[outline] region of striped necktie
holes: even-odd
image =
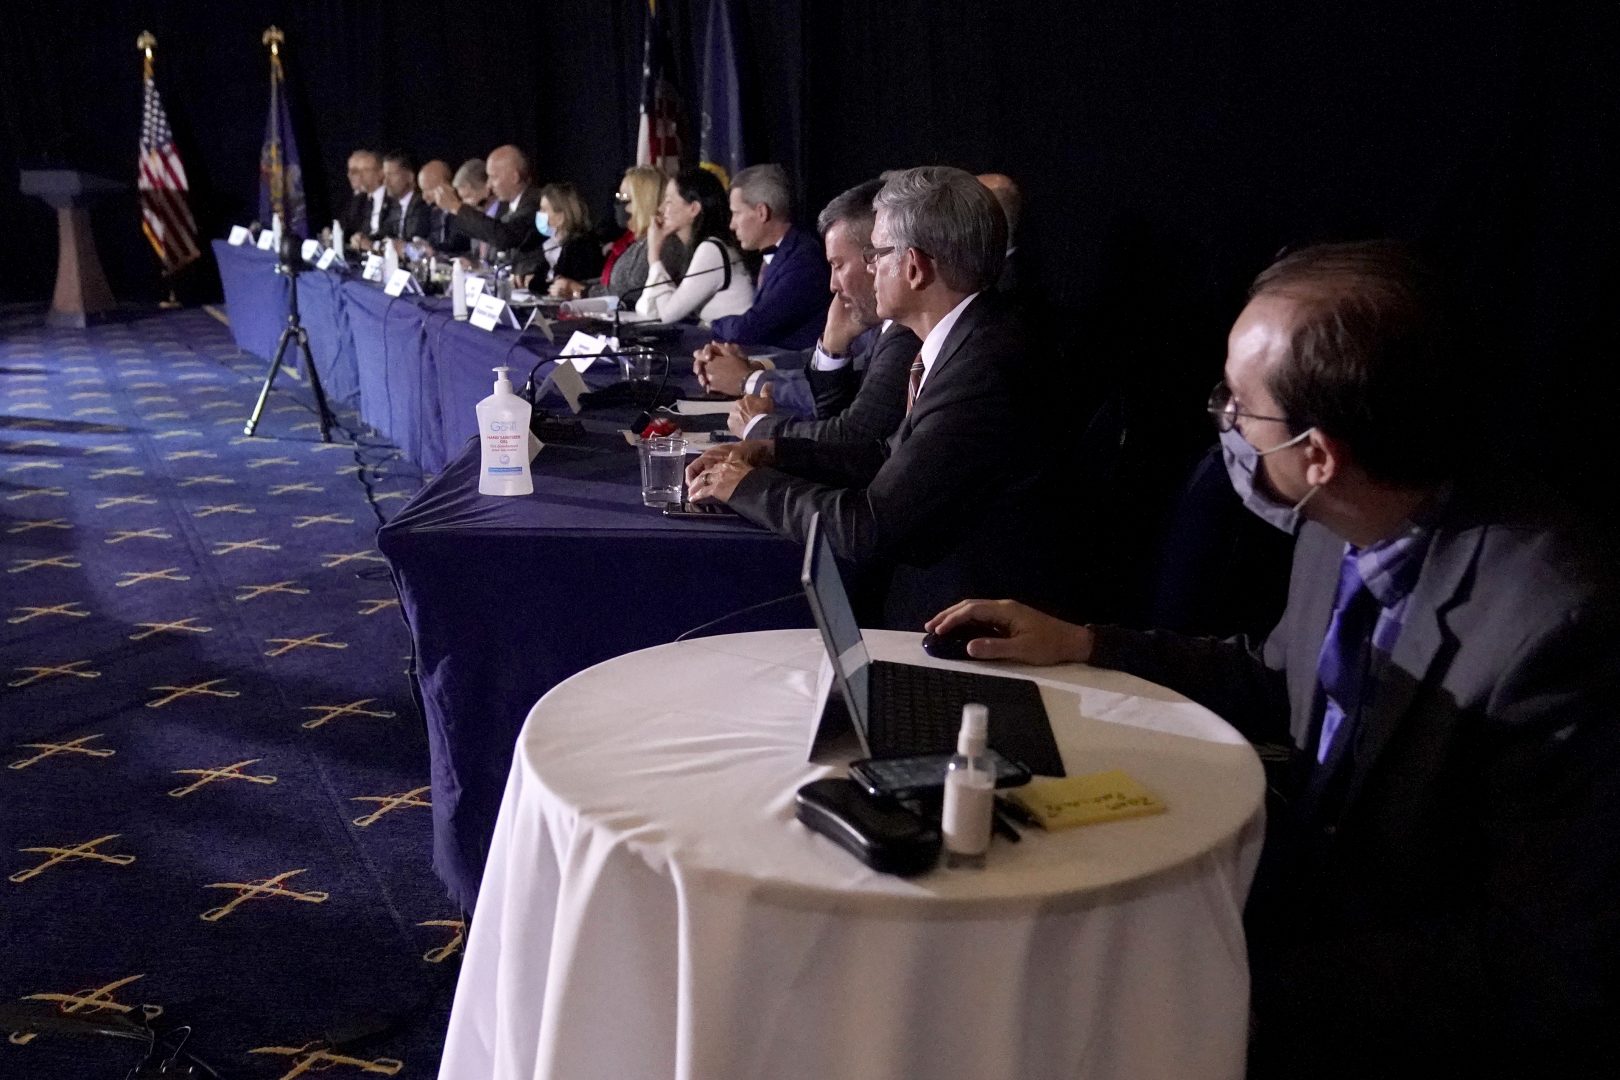
[[[909,369],[908,392],[906,410],[907,416],[911,412],[919,392],[925,371],[925,367],[920,351],[913,361]]]

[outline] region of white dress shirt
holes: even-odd
[[[371,206],[367,235],[374,235],[380,231],[384,200],[386,196],[386,187],[380,186],[370,194]]]
[[[964,310],[980,294],[976,292],[969,295],[959,303],[939,321],[922,342],[921,355],[924,371],[918,387],[920,392],[954,325]]]

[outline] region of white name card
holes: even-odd
[[[316,263],[317,268],[324,270],[331,268],[338,260],[338,251],[329,248],[322,251]]]
[[[314,239],[307,239],[302,242],[301,251],[302,258],[307,262],[313,262],[319,255],[321,251],[321,246],[319,241]]]
[[[272,230],[268,229],[263,229],[260,234],[257,241],[257,246],[259,250],[266,251],[274,251],[275,240],[275,236]]]
[[[228,243],[233,246],[241,246],[250,242],[251,238],[251,233],[246,227],[239,226],[232,226],[229,234]]]
[[[382,282],[382,274],[383,260],[381,256],[374,254],[367,254],[362,271],[363,280]]]
[[[466,302],[469,307],[474,307],[488,284],[484,278],[476,276],[469,276],[465,282],[465,294]]]
[[[390,296],[397,297],[407,293],[418,295],[422,292],[420,286],[410,272],[404,269],[397,269],[392,275],[384,287],[384,292]]]
[[[593,335],[580,331],[575,331],[561,350],[559,357],[568,359],[571,366],[581,373],[587,370],[596,360],[595,354],[605,351],[612,351],[609,338],[605,335]]]
[[[480,295],[474,305],[470,320],[472,324],[487,331],[493,331],[496,326],[503,323],[517,329],[516,319],[505,302],[492,295]]]
[[[576,414],[580,412],[580,395],[588,390],[573,362],[557,364],[551,377],[553,384],[563,395],[571,411]]]

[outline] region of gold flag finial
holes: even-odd
[[[285,40],[283,32],[277,27],[273,25],[265,30],[261,37],[262,43],[269,46],[272,56],[279,56],[279,47]]]
[[[137,48],[144,52],[146,60],[150,61],[153,57],[153,50],[157,42],[155,36],[148,31],[143,31],[138,37],[136,42]]]

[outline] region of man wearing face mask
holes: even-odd
[[[1222,715],[1256,742],[1288,746],[1293,762],[1272,778],[1267,841],[1247,913],[1254,1007],[1251,1077],[1538,1076],[1554,1061],[1597,1061],[1612,1047],[1620,956],[1620,623],[1615,585],[1589,532],[1541,490],[1504,469],[1486,470],[1454,428],[1460,388],[1430,279],[1398,245],[1371,243],[1316,247],[1285,256],[1261,275],[1229,336],[1225,378],[1209,401],[1233,483],[1247,507],[1281,529],[1300,529],[1285,614],[1262,645],[1068,623],[1010,601],[963,601],[929,621],[940,633],[972,621],[994,629],[968,646],[972,657],[1042,664],[1076,661],[1130,672],[1178,690]]]

